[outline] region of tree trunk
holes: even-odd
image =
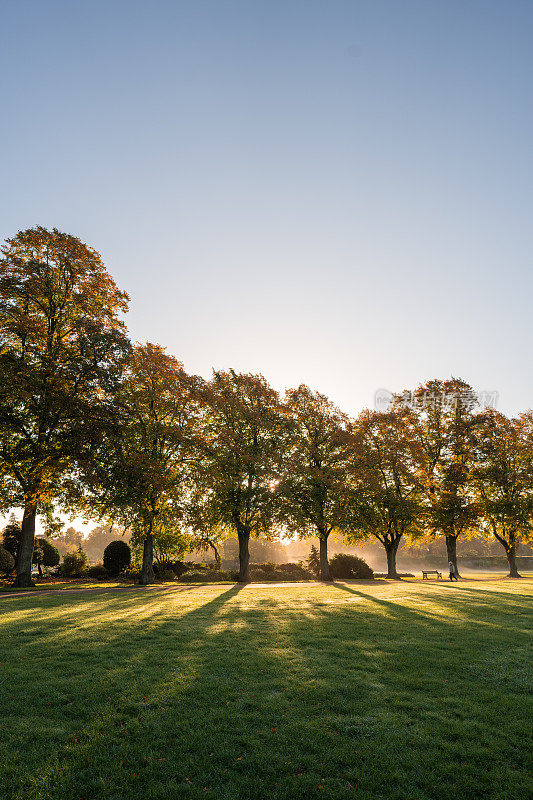
[[[140,583],[144,586],[155,582],[155,575],[153,565],[154,552],[153,543],[153,535],[151,531],[146,533],[143,546],[143,558]]]
[[[508,560],[509,566],[509,577],[514,578],[519,578],[523,577],[519,574],[516,563],[516,545],[511,543],[506,549],[506,555]]]
[[[250,532],[245,530],[238,533],[239,551],[239,567],[240,565],[238,582],[242,583],[246,583],[250,582],[249,557],[249,542]]]
[[[457,535],[446,535],[446,540],[447,554],[448,562],[453,562],[455,569],[455,576],[460,577],[457,564],[457,553],[456,549],[457,541]]]
[[[325,581],[330,581],[330,577],[328,555],[328,543],[327,536],[321,536],[319,540],[320,544],[320,580]]]
[[[22,523],[22,534],[18,552],[16,576],[13,586],[18,587],[31,587],[35,585],[32,579],[32,560],[35,537],[35,527],[37,507],[36,502],[32,500],[25,505]]]
[[[214,552],[214,557],[217,570],[221,570],[221,557],[219,552],[215,544],[211,542],[210,545]]]
[[[398,540],[394,540],[385,544],[386,553],[387,561],[387,579],[397,579],[400,577],[397,572],[396,564],[396,560],[397,552],[399,544],[399,538]]]

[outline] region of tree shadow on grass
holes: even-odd
[[[507,780],[505,769],[488,746],[482,754],[485,773],[475,786],[469,782],[467,765],[477,724],[493,722],[494,700],[487,705],[487,716],[464,696],[470,682],[467,673],[457,672],[456,654],[445,648],[457,625],[451,619],[433,618],[431,626],[418,611],[339,584],[329,588],[321,597],[309,601],[303,594],[297,602],[267,597],[268,606],[236,586],[214,596],[201,606],[173,606],[171,595],[165,598],[160,609],[152,606],[159,600],[146,596],[121,599],[117,607],[116,597],[98,606],[87,604],[87,613],[104,618],[107,611],[118,616],[110,627],[113,639],[103,640],[93,661],[91,653],[98,642],[83,629],[72,643],[70,657],[90,663],[85,684],[73,682],[79,693],[74,702],[52,707],[49,728],[60,725],[70,713],[71,731],[67,740],[46,730],[33,742],[28,738],[23,744],[33,750],[33,764],[22,780],[18,769],[9,774],[14,797],[66,800],[66,798],[197,798],[215,796],[218,800],[345,798],[354,796],[403,799],[440,797],[439,781],[468,798],[496,797],[494,770]],[[35,715],[47,713],[45,704],[37,705],[41,691],[71,691],[67,680],[69,665],[51,651],[30,702],[35,702]],[[357,596],[362,602],[327,605],[330,588]],[[518,757],[508,731],[500,744],[501,757],[515,764]],[[464,624],[465,642],[482,641],[468,620]],[[135,625],[135,606],[149,604],[149,615]],[[474,727],[459,728],[458,713],[474,715]],[[445,676],[455,676],[455,685],[451,692],[444,685]],[[502,631],[497,640],[509,644],[509,636]],[[358,795],[348,785],[359,785]]]

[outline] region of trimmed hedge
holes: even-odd
[[[331,578],[355,578],[370,579],[374,577],[373,571],[363,559],[351,554],[339,553],[332,557],[329,564]]]
[[[268,581],[293,581],[312,580],[314,576],[311,571],[307,569],[300,563],[294,563],[276,564],[268,562],[263,564],[250,564],[250,575],[252,580],[257,582]]]
[[[108,544],[104,551],[103,558],[103,564],[110,576],[115,577],[126,567],[130,565],[131,561],[131,551],[129,545],[125,542],[121,540],[115,540]]]

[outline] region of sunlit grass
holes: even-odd
[[[337,798],[435,798],[451,794],[458,798],[525,799],[533,789],[527,778],[531,747],[531,654],[528,648],[533,580],[453,584],[415,581],[257,587],[189,586],[144,591],[15,597],[0,599],[0,755],[3,797],[61,799],[122,798]]]

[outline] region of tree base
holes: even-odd
[[[36,584],[32,579],[30,575],[24,574],[17,576],[14,581],[12,585],[13,588],[34,588]]]

